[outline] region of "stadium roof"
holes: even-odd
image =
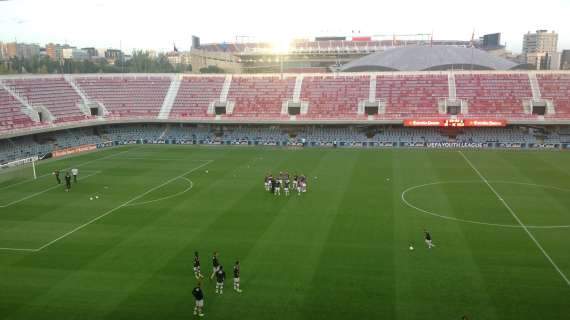
[[[374,53],[356,60],[352,61],[341,68],[341,71],[350,72],[389,71],[417,71],[440,70],[461,69],[472,70],[509,70],[521,68],[519,64],[490,54],[479,49],[454,46],[413,46],[390,49],[386,51]]]

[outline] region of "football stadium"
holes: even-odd
[[[297,42],[295,48],[326,50],[326,57],[317,68],[263,68],[263,72],[204,74],[194,72],[54,73],[19,72],[0,74],[0,319],[344,319],[570,319],[570,123],[570,71],[534,68],[531,64],[490,54],[470,41],[413,42],[407,45],[376,41],[374,50],[363,44],[372,38],[336,38]],[[339,45],[362,49],[353,55],[344,55],[341,67],[328,57]],[[240,54],[260,57],[252,47],[267,48],[268,43],[247,44]],[[228,45],[205,44],[200,55],[227,49]]]

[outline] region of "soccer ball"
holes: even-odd
[[[90,200],[93,200],[93,197],[90,197]]]
[[[205,171],[206,175],[209,171],[207,170]]]
[[[94,197],[97,199],[100,197],[98,196]]]
[[[413,245],[412,247],[411,245],[409,248],[410,251],[413,251],[414,249]]]

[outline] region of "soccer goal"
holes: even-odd
[[[31,157],[25,158],[0,164],[0,183],[29,179],[34,179],[34,180],[38,178],[38,174],[36,166],[37,162],[41,158],[38,156],[33,156]]]

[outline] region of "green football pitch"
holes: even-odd
[[[0,319],[191,319],[194,303],[191,291],[196,283],[192,272],[193,251],[200,251],[203,273],[210,275],[212,251],[217,251],[228,275],[223,295],[215,295],[214,281],[203,280],[206,319],[459,319],[466,314],[471,319],[570,319],[570,152],[549,152],[308,149],[297,150],[241,147],[127,146],[37,163],[38,180],[33,180],[30,166],[1,173],[0,181]],[[281,171],[304,173],[309,178],[307,194],[276,197],[263,189],[264,174]],[[52,170],[79,167],[79,180],[68,193],[55,180]],[[232,265],[237,258],[241,261],[241,293],[232,291]],[[423,240],[423,229],[431,231],[436,247],[428,250]]]

